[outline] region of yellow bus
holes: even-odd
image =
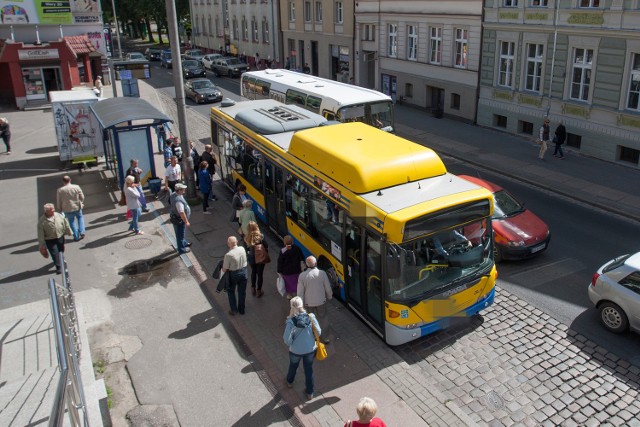
[[[390,345],[399,345],[447,327],[454,318],[473,316],[493,303],[497,273],[494,262],[491,224],[492,196],[487,190],[449,173],[440,158],[431,149],[359,122],[332,124],[320,116],[293,105],[286,105],[273,100],[259,100],[211,108],[212,143],[217,146],[223,181],[233,189],[238,181],[245,184],[258,217],[280,236],[291,235],[306,255],[315,255],[320,268],[328,272],[334,283],[334,293]]]

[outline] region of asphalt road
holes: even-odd
[[[550,246],[545,252],[531,259],[515,262],[505,262],[499,265],[499,285],[568,326],[588,337],[603,347],[628,360],[640,358],[640,336],[630,333],[615,335],[605,330],[599,323],[597,312],[592,306],[587,294],[587,288],[596,269],[605,262],[621,254],[637,251],[637,237],[640,233],[640,224],[633,222],[510,178],[477,168],[457,159],[445,158],[445,162],[450,171],[457,174],[478,175],[506,188],[549,225],[552,235]],[[160,69],[158,62],[153,62],[152,78],[147,83],[175,97],[171,70]],[[236,100],[241,100],[239,78],[215,77],[209,71],[207,77],[222,89],[224,97]],[[204,116],[208,116],[212,104],[196,105],[192,100],[186,100],[187,108],[194,109]],[[456,139],[456,127],[449,136]],[[404,123],[402,116],[396,116],[397,122]]]

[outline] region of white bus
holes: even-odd
[[[241,95],[251,100],[267,99],[271,98],[287,104],[294,104],[321,115],[330,120],[335,120],[341,122],[363,122],[386,131],[394,132],[394,122],[393,105],[391,97],[374,90],[284,69],[268,69],[264,70],[245,72],[241,78]]]

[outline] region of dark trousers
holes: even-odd
[[[247,270],[246,267],[235,271],[229,271],[225,274],[229,274],[230,284],[227,294],[231,311],[245,314],[246,285],[247,285]],[[236,288],[237,290],[237,300],[236,297]]]
[[[255,289],[257,284],[257,290],[261,290],[263,283],[263,275],[265,264],[257,264],[253,263],[255,264],[251,264],[251,287]]]
[[[563,151],[562,148],[562,144],[556,143],[553,155],[559,154],[560,157],[564,157]]]
[[[175,192],[175,186],[177,183],[177,181],[174,181],[168,180],[168,186],[172,192]]]
[[[186,230],[186,223],[180,224],[173,224],[174,231],[176,239],[176,247],[177,251],[181,254],[185,253],[185,248],[187,243],[185,238]]]
[[[3,134],[2,136],[3,142],[4,142],[6,146],[7,152],[10,152],[11,150],[10,141],[11,135],[9,135]]]
[[[60,238],[54,239],[45,240],[45,244],[50,254],[56,269],[60,269],[59,260],[59,254],[60,252],[64,253],[65,245],[65,237],[61,236]]]
[[[203,211],[206,212],[209,206],[208,200],[209,202],[209,197],[210,193],[208,192],[202,192],[203,202]]]

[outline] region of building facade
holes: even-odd
[[[354,0],[341,1],[327,0],[280,0],[280,26],[282,34],[284,65],[294,70],[307,71],[316,76],[344,82],[349,82],[353,76],[354,56]]]
[[[251,65],[257,67],[263,67],[273,63],[278,64],[282,62],[279,36],[278,17],[278,0],[191,0],[192,26],[192,38],[193,44],[209,52],[215,52],[242,57]]]
[[[568,146],[584,154],[633,167],[640,167],[640,2],[635,0],[486,0],[485,18],[483,36],[483,53],[478,104],[478,124],[537,139],[539,127],[545,117],[550,117],[552,130],[561,120],[567,128]]]
[[[33,0],[25,0],[18,3],[0,0],[0,77],[0,103],[13,104],[19,109],[35,104],[48,103],[49,91],[67,90],[82,84],[91,85],[95,78],[103,73],[107,66],[102,61],[107,53],[100,2],[92,0],[76,0],[68,2],[37,2]]]
[[[400,1],[358,0],[355,7],[355,81],[359,85],[377,89],[391,96],[394,100],[432,110],[436,114],[444,114],[469,121],[475,120],[478,79],[481,51],[482,0],[455,0],[446,2],[433,0],[404,0]]]

